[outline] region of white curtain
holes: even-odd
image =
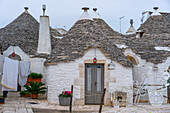
[[[91,78],[92,74],[91,76],[92,72],[92,66],[88,66],[87,69],[87,91],[91,91]]]
[[[101,66],[97,66],[97,91],[101,91],[101,72],[102,74]]]

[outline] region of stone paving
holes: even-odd
[[[8,96],[5,101],[5,104],[0,105],[0,113],[48,113],[67,113],[69,109],[69,107],[67,106],[61,106],[54,104],[52,104],[48,103],[46,99],[32,99],[29,97],[25,98],[18,96],[20,95],[13,92],[9,92]],[[103,106],[103,108],[102,113],[170,113],[170,104],[165,104],[167,105],[160,106],[142,105],[135,106],[131,106],[119,108],[115,108],[108,106]],[[98,105],[86,105],[82,106],[73,106],[73,113],[98,113],[99,107]]]

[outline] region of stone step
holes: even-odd
[[[19,97],[20,96],[19,92],[11,92],[9,91],[7,95],[7,97]]]

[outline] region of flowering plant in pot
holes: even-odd
[[[27,85],[23,86],[27,89],[27,92],[32,94],[32,99],[37,99],[38,95],[39,94],[43,94],[47,91],[45,89],[47,88],[42,85],[45,85],[41,82],[38,82],[40,83],[30,81],[29,84],[31,85]]]
[[[61,106],[69,106],[70,104],[71,95],[71,91],[62,91],[62,92],[59,96],[59,102]]]

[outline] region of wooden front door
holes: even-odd
[[[85,67],[85,104],[90,105],[99,105],[101,100],[102,95],[104,87],[104,65],[102,64],[86,64]]]

